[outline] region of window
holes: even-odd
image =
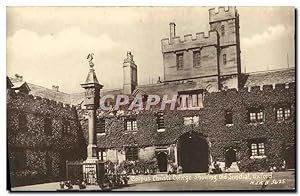
[[[177,69],[179,69],[183,68],[184,62],[183,53],[180,53],[176,54],[176,61]]]
[[[291,107],[287,107],[288,106],[284,107],[280,107],[276,108],[276,120],[278,121],[282,121],[289,120],[291,117]]]
[[[227,58],[226,54],[223,54],[223,64],[225,65],[227,62]]]
[[[100,149],[99,152],[99,159],[102,161],[107,161],[107,151],[104,149]]]
[[[203,108],[203,90],[197,90],[193,91],[183,91],[178,93],[179,95],[179,103],[181,108],[192,109],[199,108]],[[185,101],[182,100],[184,97]]]
[[[138,148],[136,147],[126,147],[125,150],[125,156],[127,161],[133,161],[138,160]]]
[[[165,129],[164,120],[164,113],[162,112],[158,112],[157,115],[157,122],[158,130],[160,130]]]
[[[225,111],[225,124],[228,125],[233,125],[233,116],[232,111]]]
[[[126,122],[126,130],[130,131],[135,130],[137,130],[137,123],[136,119],[127,119]]]
[[[225,34],[225,26],[223,24],[221,27],[221,36],[224,36]]]
[[[264,120],[264,114],[263,109],[259,108],[252,108],[250,109],[249,110],[249,122],[252,123],[262,123]]]
[[[101,134],[105,133],[105,119],[102,118],[100,119],[97,118],[96,128],[96,132],[97,134]]]
[[[194,51],[193,54],[193,66],[195,67],[199,67],[201,62],[201,60],[200,51]]]
[[[261,158],[265,157],[265,146],[264,142],[260,141],[259,142],[255,141],[252,141],[251,144],[251,157],[254,158]]]
[[[52,133],[52,122],[50,118],[44,118],[44,133],[48,136],[50,136]]]
[[[184,125],[198,125],[199,123],[199,116],[193,116],[189,117],[184,117]]]
[[[67,135],[70,130],[70,122],[65,119],[63,119],[62,126],[62,135]]]
[[[25,113],[20,113],[18,117],[19,123],[19,131],[22,132],[27,131],[28,127],[27,126],[27,117]]]

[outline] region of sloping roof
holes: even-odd
[[[247,78],[244,86],[247,87],[256,86],[269,85],[273,84],[272,85],[280,83],[290,83],[295,82],[295,69],[293,68],[288,68],[290,69],[285,69],[275,70],[260,72],[255,72],[247,74]]]
[[[13,82],[13,86],[11,87],[13,90],[17,90],[22,91],[22,92],[27,94],[28,93],[32,90],[31,89],[25,81],[16,81],[18,82]]]
[[[62,103],[70,104],[71,103],[70,99],[70,95],[66,93],[65,93],[50,89],[37,85],[29,83],[28,84],[31,90],[30,93],[31,94],[34,96],[38,96],[52,100],[59,102],[64,102]]]

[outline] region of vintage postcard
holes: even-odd
[[[251,191],[295,191],[296,140],[295,35],[295,7],[289,7],[81,7],[29,7],[7,6],[7,74],[6,78],[8,190],[13,191],[226,191],[246,190]]]

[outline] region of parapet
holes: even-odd
[[[213,8],[209,9],[209,23],[211,23],[223,20],[232,19],[237,17],[238,13],[236,7],[227,7],[221,6],[223,7],[218,7],[217,9]]]
[[[289,83],[285,84],[279,83],[274,85],[270,85],[256,86],[240,88],[239,90],[234,89],[222,90],[221,91],[208,93],[207,96],[210,97],[218,96],[222,94],[234,93],[239,94],[253,94],[254,96],[260,93],[269,93],[276,92],[281,93],[286,91],[289,92],[295,92],[295,83],[293,82],[294,83]]]
[[[65,104],[62,102],[60,102],[46,98],[45,98],[38,96],[34,96],[30,94],[25,94],[27,95],[21,94],[15,94],[15,97],[22,100],[19,100],[23,102],[24,102],[30,105],[32,104],[33,105],[45,106],[45,105],[50,107],[48,108],[66,109],[64,110],[70,111],[74,107],[69,104]],[[36,108],[34,107],[32,106],[32,108]]]
[[[181,37],[176,37],[172,39],[166,38],[161,40],[162,51],[163,53],[167,52],[171,52],[179,50],[186,50],[192,48],[197,48],[209,45],[217,45],[218,41],[218,35],[217,31],[209,31],[207,35],[203,32],[196,33],[196,37],[192,37],[194,36],[192,34],[188,34],[183,36],[183,40]]]

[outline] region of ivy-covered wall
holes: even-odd
[[[46,182],[63,179],[65,175],[65,160],[76,160],[85,159],[86,145],[80,125],[78,121],[76,109],[67,105],[39,97],[34,97],[30,95],[19,93],[9,92],[7,95],[7,137],[8,151],[11,185],[14,186],[36,183]],[[26,123],[26,127],[23,129],[19,127],[20,114],[25,116]],[[50,130],[45,130],[44,121],[46,118],[50,119]],[[65,126],[64,122],[68,122],[68,126]]]
[[[213,160],[225,161],[225,148],[232,147],[237,150],[237,159],[241,160],[246,157],[250,157],[249,144],[249,140],[262,138],[265,139],[265,146],[266,156],[270,158],[275,157],[281,157],[286,145],[295,144],[295,82],[288,85],[282,84],[277,84],[273,89],[272,85],[266,85],[262,87],[253,87],[250,89],[245,88],[238,91],[234,89],[230,89],[226,91],[207,93],[204,99],[204,107],[196,111],[164,111],[165,127],[165,132],[157,132],[156,115],[157,111],[154,107],[151,111],[129,111],[105,113],[99,110],[97,112],[97,118],[105,118],[105,135],[97,135],[97,144],[99,148],[114,149],[121,149],[125,146],[130,145],[135,145],[141,148],[149,146],[168,146],[172,144],[176,144],[180,136],[187,132],[193,131],[198,132],[209,140],[211,146],[210,150]],[[264,109],[264,122],[260,124],[250,124],[248,119],[249,117],[248,108],[259,107]],[[283,104],[287,104],[291,106],[291,119],[287,121],[277,122],[275,107]],[[128,117],[132,117],[136,118],[138,131],[125,131],[125,121]],[[199,125],[193,126],[184,124],[183,116],[199,116]],[[233,114],[233,126],[226,126],[225,121],[225,111],[231,110]],[[86,130],[87,126],[87,121],[81,118],[82,127]],[[84,116],[85,110],[78,110],[79,117]]]

